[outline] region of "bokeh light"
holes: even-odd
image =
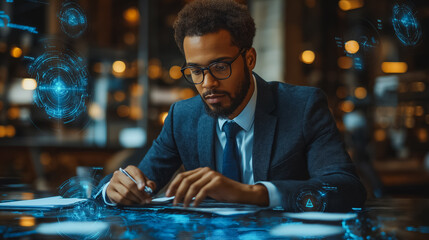
[[[112,69],[114,73],[122,73],[126,70],[126,66],[125,62],[121,61],[117,60],[119,61],[115,61],[112,65]]]
[[[22,80],[22,84],[21,84],[23,89],[26,90],[33,90],[37,88],[37,83],[35,79],[31,78],[25,78]]]
[[[126,21],[131,24],[137,24],[139,22],[140,16],[138,9],[135,7],[131,7],[124,11],[124,12],[123,16]]]
[[[181,68],[180,66],[172,66],[169,71],[169,74],[171,78],[176,80],[181,78],[182,77]]]
[[[21,57],[23,52],[21,48],[14,46],[16,47],[12,47],[10,51],[11,56],[15,58],[19,58]]]
[[[403,62],[383,62],[381,66],[382,71],[385,73],[403,73],[407,72],[408,68],[408,67],[407,63]]]
[[[346,56],[342,56],[338,58],[337,63],[339,68],[344,69],[351,69],[353,66],[353,59],[350,57]]]
[[[367,90],[363,87],[357,87],[354,92],[355,97],[359,99],[363,99],[367,97]]]
[[[301,61],[306,64],[312,64],[314,62],[315,58],[315,53],[313,51],[309,50],[304,50],[306,51],[303,51],[300,57]]]
[[[357,53],[358,52],[360,47],[359,48],[359,43],[357,41],[353,40],[350,40],[345,43],[345,49],[348,53],[353,54]]]

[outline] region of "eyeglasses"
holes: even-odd
[[[241,49],[237,55],[230,61],[224,61],[214,62],[205,67],[190,66],[186,66],[186,62],[181,69],[182,74],[187,81],[192,84],[200,84],[204,81],[205,71],[207,69],[211,76],[217,80],[224,80],[230,77],[232,72],[231,68],[231,64],[242,54],[247,50]]]

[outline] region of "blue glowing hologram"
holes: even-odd
[[[314,207],[313,203],[312,203],[310,198],[309,198],[306,204],[306,208],[313,208]]]
[[[368,239],[370,240],[375,239],[388,240],[392,240],[399,239],[395,235],[395,231],[390,231],[384,226],[384,221],[382,222],[377,218],[372,217],[366,212],[359,213],[357,218],[348,219],[342,220],[342,226],[345,231],[344,239]]]
[[[93,176],[84,176],[86,177],[75,176],[65,181],[58,187],[58,191],[61,196],[65,198],[85,198],[88,200],[78,204],[72,208],[67,208],[61,209],[57,218],[58,222],[96,222],[103,219],[104,205],[94,200],[95,190],[99,181]],[[93,232],[83,235],[75,235],[65,231],[61,232],[58,234],[73,239],[98,239],[106,234],[106,231],[98,232]],[[99,168],[95,168],[93,169],[99,170]]]
[[[103,222],[104,217],[103,213],[105,209],[102,204],[91,199],[89,199],[86,201],[78,204],[72,208],[61,208],[57,216],[58,223],[78,223],[85,222],[89,224],[97,223],[97,222],[106,224],[108,223]],[[109,232],[108,228],[101,231],[84,231],[77,235],[75,231],[73,232],[65,230],[59,230],[57,233],[63,237],[71,239],[84,239],[86,240],[103,238]]]
[[[327,183],[323,183],[322,185],[322,189],[323,189],[328,192],[330,191],[335,192],[339,191],[338,190],[338,188],[334,186],[331,186],[331,185]]]
[[[407,229],[405,230],[413,232],[417,232],[425,234],[429,234],[429,226],[421,226],[415,227],[409,226],[405,228]]]
[[[362,70],[363,68],[362,59],[359,57],[355,57],[353,62],[354,64],[354,68],[357,70]]]
[[[301,191],[296,195],[295,200],[296,208],[297,210],[302,212],[311,211],[318,211],[322,212],[326,210],[327,202],[327,192],[322,189],[320,189],[316,187],[310,186],[306,186],[305,188],[301,189]]]
[[[38,32],[36,28],[34,27],[22,25],[16,24],[10,22],[10,18],[4,11],[0,11],[0,28],[2,27],[6,27],[27,31],[34,34],[38,34]]]
[[[422,30],[420,25],[411,7],[405,4],[396,4],[393,8],[392,24],[394,28],[396,35],[401,42],[406,46],[412,46],[417,44],[421,40],[422,34]]]
[[[340,37],[335,37],[335,41],[338,48],[343,48],[344,46],[344,42],[342,38]]]
[[[88,97],[87,88],[88,75],[86,67],[82,59],[70,51],[57,49],[54,45],[46,45],[46,52],[37,58],[29,65],[28,70],[29,74],[36,79],[37,87],[34,93],[34,101],[38,108],[43,109],[49,118],[61,121],[65,124],[72,122],[82,115],[86,110],[86,101]]]
[[[382,20],[381,19],[377,19],[377,28],[378,30],[382,30],[383,28]]]
[[[370,65],[374,58],[374,56],[377,56],[381,50],[380,46],[381,44],[381,40],[379,32],[383,27],[381,19],[378,19],[375,23],[367,19],[359,19],[352,22],[347,31],[338,36],[334,38],[336,44],[338,48],[342,50],[341,55],[345,54],[344,55],[353,59],[353,69],[360,71],[364,69],[366,65]],[[359,47],[356,52],[353,53],[346,51],[346,43],[352,40],[358,43]]]
[[[23,58],[24,60],[33,61],[35,60],[35,58],[30,56],[23,56]]]
[[[77,176],[69,179],[64,182],[58,187],[58,191],[61,196],[65,198],[91,198],[94,194],[93,190],[95,189],[97,185],[97,181],[92,177],[81,177]]]
[[[87,28],[87,19],[83,11],[78,4],[72,1],[67,1],[62,4],[61,11],[57,14],[60,22],[62,31],[70,37],[75,38],[79,37]]]
[[[373,36],[369,38],[368,36],[361,36],[358,41],[360,46],[362,47],[364,51],[368,51],[372,49],[373,48],[377,47],[379,44],[379,40],[378,40]]]

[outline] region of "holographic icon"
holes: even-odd
[[[357,70],[362,70],[363,67],[362,60],[360,57],[355,57],[353,62],[354,64],[354,68]]]
[[[54,45],[47,44],[45,47],[46,52],[36,58],[28,67],[29,74],[36,79],[37,87],[33,94],[34,101],[36,106],[44,111],[49,118],[56,120],[65,124],[70,123],[79,118],[86,109],[86,102],[88,97],[87,88],[88,75],[87,70],[82,58],[79,57],[72,52],[67,50],[60,50]]]
[[[382,20],[381,19],[377,19],[377,28],[378,30],[382,30],[383,28]]]
[[[87,19],[83,11],[78,4],[72,1],[67,1],[62,4],[62,6],[58,16],[61,26],[62,31],[72,38],[77,38],[86,30],[87,26]]]
[[[417,44],[421,39],[422,34],[422,30],[420,25],[411,7],[405,4],[396,4],[393,8],[392,24],[394,28],[396,34],[399,40],[406,46],[412,46]]]
[[[38,32],[36,28],[34,27],[22,25],[16,24],[10,22],[10,18],[4,11],[0,11],[0,28],[5,27],[6,27],[27,31],[34,34],[38,34]]]
[[[315,188],[317,187],[308,186],[304,188],[296,195],[296,209],[303,212],[308,211],[321,211],[321,212],[325,211],[327,204],[327,192],[321,189]]]
[[[306,206],[308,208],[313,208],[314,206],[312,202],[311,203],[311,199],[308,199]]]

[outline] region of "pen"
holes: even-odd
[[[138,185],[137,181],[125,170],[121,168],[119,168],[119,170],[132,180],[132,181]],[[149,194],[151,195],[153,192],[151,188],[145,185],[144,191]]]

